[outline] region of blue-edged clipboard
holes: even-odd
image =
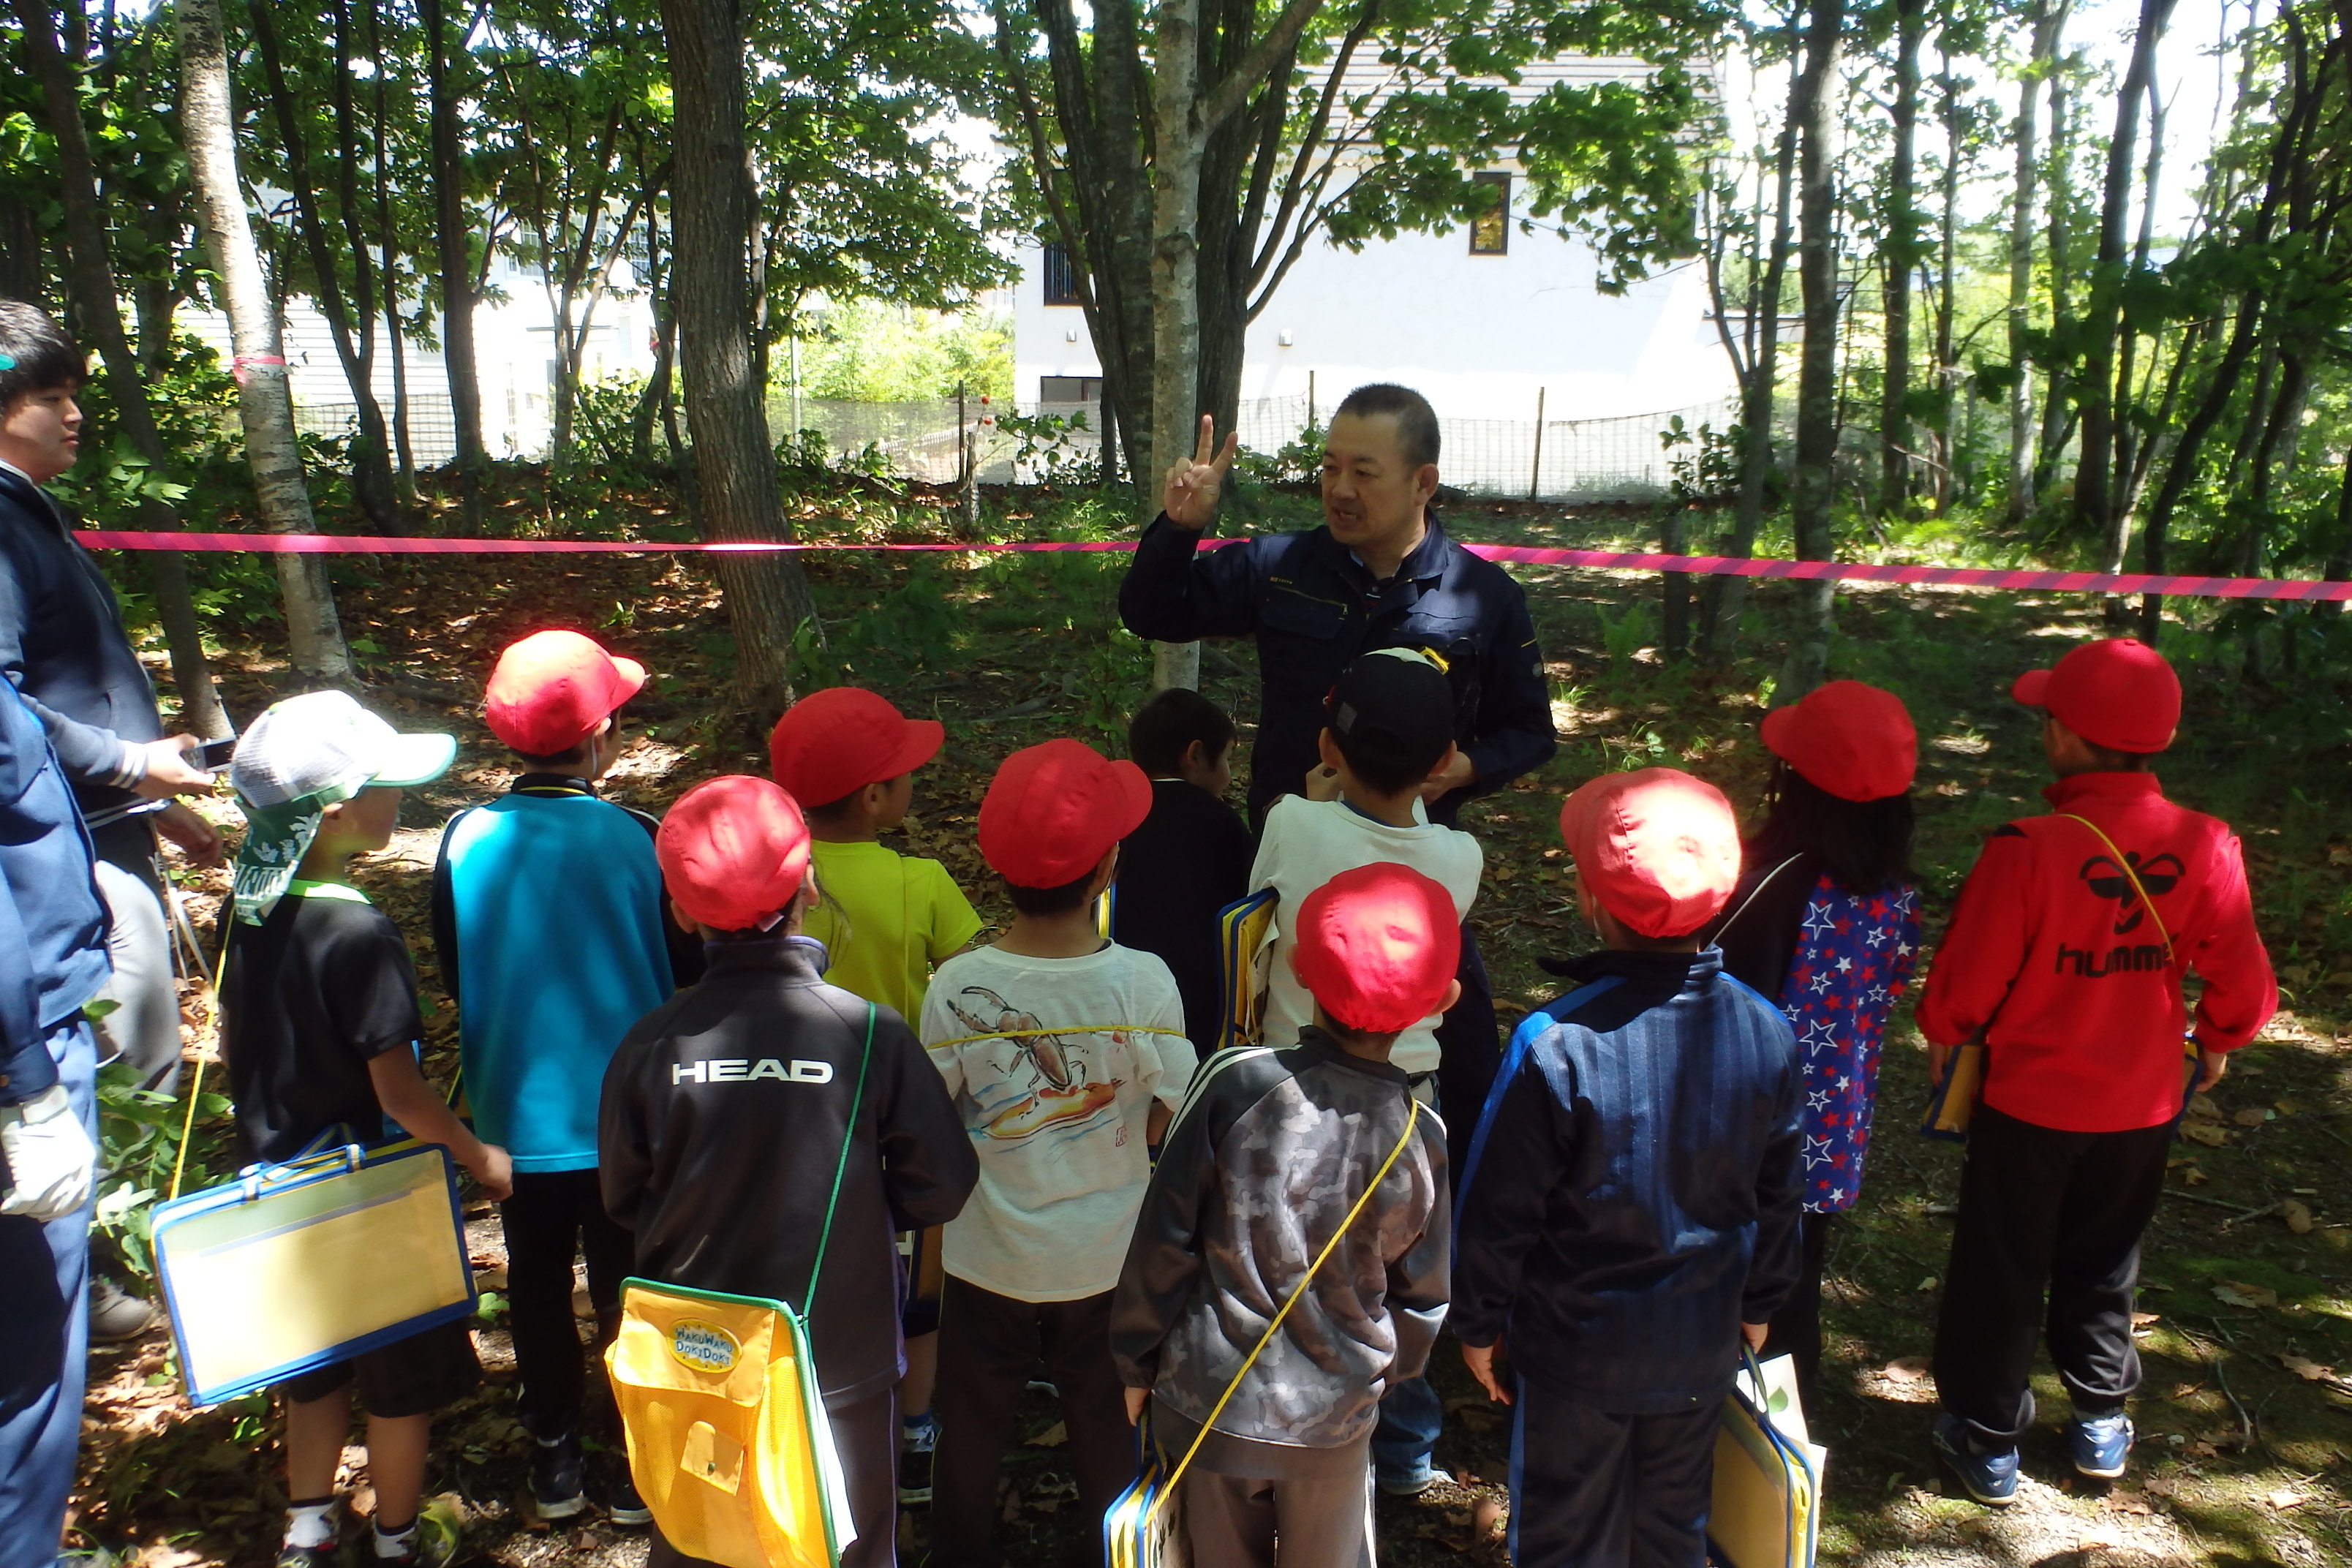
[[[1278,894],[1268,887],[1223,907],[1217,915],[1222,982],[1222,1018],[1215,1045],[1218,1048],[1256,1045],[1262,1031],[1264,999],[1271,972],[1274,925]]]
[[[188,1395],[198,1405],[210,1405],[402,1340],[438,1323],[472,1317],[477,1302],[453,1163],[445,1147],[406,1138],[363,1146],[336,1127],[283,1164],[248,1166],[234,1180],[163,1204],[152,1215],[152,1248]]]
[[[1706,1541],[1709,1561],[1725,1568],[1813,1568],[1818,1545],[1823,1450],[1790,1436],[1772,1418],[1765,1373],[1752,1353],[1744,1352],[1744,1371],[1754,1384],[1754,1393],[1737,1383],[1723,1408],[1717,1433]]]

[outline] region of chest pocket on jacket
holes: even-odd
[[[1314,597],[1277,584],[1269,589],[1260,607],[1260,624],[1265,629],[1328,642],[1339,635],[1348,618],[1346,606],[1337,602]]]

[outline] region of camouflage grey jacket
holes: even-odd
[[[1206,1419],[1275,1315],[1405,1131],[1410,1086],[1402,1071],[1349,1056],[1312,1027],[1293,1048],[1223,1050],[1202,1060],[1167,1140],[1142,1206],[1113,1306],[1110,1341],[1122,1379],[1197,1424]],[[1369,1437],[1384,1388],[1423,1372],[1446,1309],[1451,1228],[1444,1125],[1424,1106],[1415,1133],[1352,1228],[1217,1416],[1215,1430],[1255,1441],[1315,1447],[1339,1447]]]

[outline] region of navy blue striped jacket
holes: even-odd
[[[1580,986],[1521,1022],[1472,1141],[1458,1195],[1451,1324],[1464,1344],[1485,1347],[1503,1336],[1515,1371],[1547,1391],[1618,1414],[1667,1414],[1722,1399],[1738,1366],[1740,1322],[1765,1322],[1786,1297],[1798,1267],[1801,1079],[1793,1033],[1774,1005],[1721,972],[1718,949],[1696,953],[1604,951],[1566,966]]]

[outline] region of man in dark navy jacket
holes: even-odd
[[[11,683],[0,678],[0,1563],[44,1566],[57,1563],[79,1437],[86,1358],[88,1237],[95,1166],[94,1047],[82,1009],[107,979],[106,918],[94,887],[89,839],[39,722]]]
[[[1160,514],[1142,535],[1119,594],[1120,615],[1131,633],[1164,642],[1255,634],[1258,644],[1262,697],[1247,797],[1255,825],[1280,795],[1302,792],[1318,758],[1327,698],[1348,665],[1368,649],[1408,646],[1440,655],[1454,691],[1456,751],[1421,791],[1431,821],[1452,826],[1464,802],[1543,765],[1556,749],[1549,682],[1522,589],[1502,568],[1470,553],[1449,537],[1429,507],[1439,482],[1440,430],[1433,408],[1418,392],[1378,383],[1356,389],[1339,405],[1327,433],[1321,476],[1325,524],[1307,531],[1258,537],[1204,552],[1199,548],[1238,446],[1234,436],[1215,450],[1213,419],[1203,416],[1197,453],[1170,468]],[[1472,931],[1465,927],[1459,977],[1463,994],[1440,1025],[1439,1100],[1454,1125],[1466,1131],[1493,1079],[1499,1053],[1492,992]],[[1409,1495],[1435,1481],[1426,1458],[1441,1418],[1435,1398],[1418,1384],[1389,1403],[1375,1453],[1383,1489]]]

